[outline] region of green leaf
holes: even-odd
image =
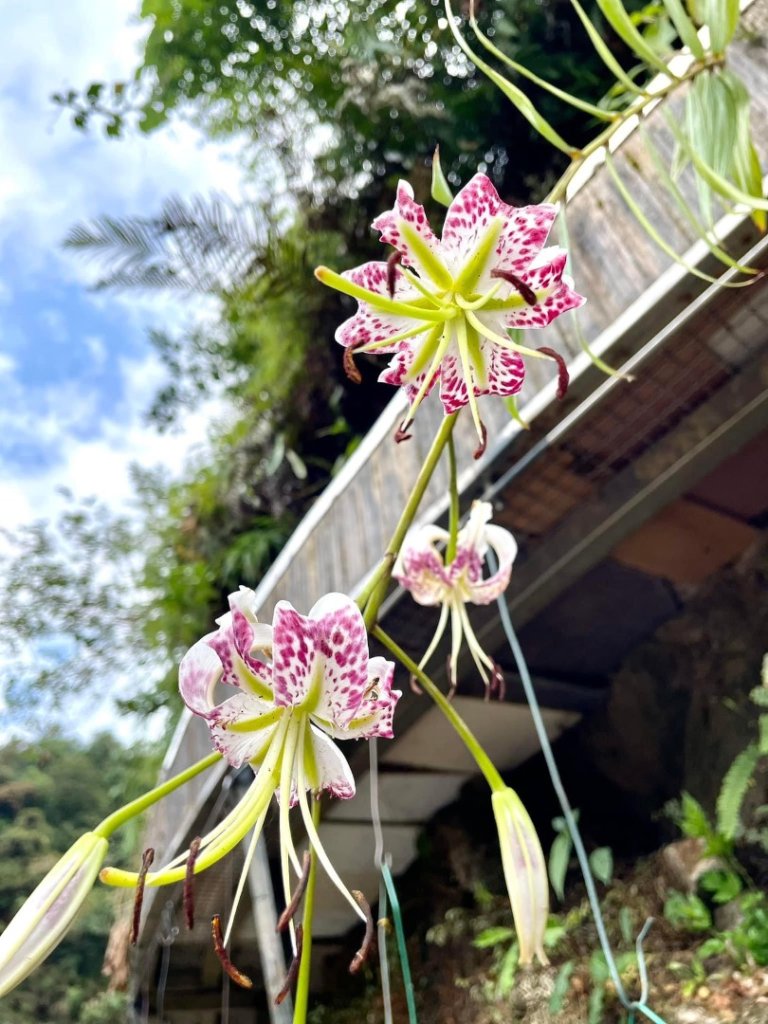
[[[740,810],[749,785],[760,757],[760,751],[757,744],[750,744],[735,759],[724,777],[716,804],[717,822],[717,831],[730,841],[735,837],[740,824]]]
[[[752,689],[749,696],[753,703],[759,707],[768,708],[768,690],[763,686]]]
[[[719,955],[727,950],[727,945],[726,940],[718,936],[715,936],[706,940],[696,951],[696,957],[703,960],[713,956]]]
[[[713,831],[708,817],[701,804],[689,793],[683,792],[681,798],[681,814],[680,827],[685,837],[709,839]]]
[[[516,934],[513,928],[499,926],[486,929],[477,934],[473,940],[473,946],[480,949],[489,948],[515,939]]]
[[[712,926],[712,920],[709,910],[699,897],[693,894],[683,894],[679,892],[672,892],[665,902],[664,907],[664,915],[667,921],[675,927],[685,931],[698,932],[709,930]]]
[[[611,849],[606,847],[596,849],[590,854],[589,859],[590,866],[594,875],[605,885],[609,885],[613,876],[613,858]]]
[[[570,986],[570,980],[574,969],[574,965],[573,961],[566,961],[562,966],[559,971],[554,984],[549,1004],[549,1010],[551,1014],[556,1015],[562,1011]]]
[[[666,9],[684,45],[688,47],[695,58],[699,60],[703,59],[705,55],[704,48],[700,40],[695,26],[685,10],[681,0],[663,0]]]
[[[768,756],[768,715],[763,714],[759,716],[758,723],[759,734],[758,745],[760,756]]]
[[[739,21],[740,9],[739,0],[697,0],[698,11],[702,20],[708,27],[710,31],[710,50],[716,54],[722,54],[734,36]]]
[[[633,23],[629,15],[620,0],[597,0],[598,6],[609,24],[631,50],[650,67],[667,74],[670,72],[666,65],[648,44]]]
[[[516,942],[507,950],[502,959],[499,969],[497,977],[495,994],[497,999],[502,999],[506,998],[514,987],[516,973],[519,960],[519,948]]]
[[[433,157],[432,168],[431,195],[434,200],[444,206],[448,207],[453,199],[453,194],[443,172],[440,159],[439,146],[436,146]]]
[[[616,59],[578,0],[571,0],[572,5],[578,16],[596,52],[605,65],[626,90],[640,95],[644,94],[643,88],[637,85],[626,73]]]
[[[548,870],[551,887],[561,902],[564,897],[564,884],[570,858],[572,843],[570,836],[567,832],[561,832],[555,838],[550,849],[548,864]]]
[[[605,153],[605,163],[619,193],[630,211],[645,232],[657,246],[675,262],[681,266],[690,274],[711,284],[719,284],[723,287],[737,288],[751,286],[753,281],[724,282],[717,278],[700,270],[683,259],[669,243],[663,238],[632,196],[630,191],[619,175],[610,153]]]
[[[718,904],[725,904],[736,898],[742,890],[742,884],[738,875],[733,871],[725,869],[714,869],[704,873],[699,880],[699,887],[711,895],[713,901]]]
[[[286,461],[288,462],[295,477],[300,480],[306,480],[308,473],[307,466],[295,450],[288,448],[285,452]]]
[[[556,148],[572,157],[578,155],[578,150],[567,143],[538,111],[532,102],[524,92],[497,72],[472,50],[461,34],[455,16],[446,3],[446,14],[451,32],[459,46],[471,62],[491,80],[512,103],[533,128]]]
[[[632,944],[634,937],[634,925],[632,911],[624,905],[619,912],[619,925],[623,941],[627,944]]]

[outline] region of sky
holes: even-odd
[[[11,528],[55,513],[63,501],[59,489],[66,486],[78,497],[94,495],[118,509],[130,498],[129,464],[164,465],[179,470],[189,449],[203,443],[215,403],[185,417],[173,433],[159,437],[142,417],[165,374],[147,339],[148,325],[174,331],[208,314],[204,307],[176,297],[134,293],[121,296],[89,290],[97,270],[60,246],[71,225],[100,214],[148,213],[157,209],[165,195],[216,191],[239,198],[244,189],[236,142],[214,144],[181,120],[149,136],[109,140],[97,128],[84,135],[49,101],[52,92],[125,77],[135,68],[141,40],[147,29],[136,18],[140,0],[70,0],[65,5],[43,0],[0,0],[3,28],[0,37],[0,528]]]

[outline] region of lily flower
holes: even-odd
[[[548,881],[547,870],[543,852],[533,824],[521,800],[513,790],[507,787],[492,793],[492,804],[498,831],[504,872],[520,948],[520,964],[531,963],[535,955],[543,965],[549,963],[543,945],[549,910]]]
[[[259,834],[273,795],[279,798],[282,865],[286,904],[291,900],[290,866],[300,880],[304,874],[291,837],[289,809],[298,803],[309,841],[334,884],[365,922],[365,913],[339,877],[322,846],[309,807],[307,791],[327,790],[338,798],[351,798],[356,786],[347,761],[333,740],[375,736],[391,738],[393,711],[401,692],[392,690],[394,663],[380,657],[370,658],[365,626],[359,609],[347,596],[335,593],[324,596],[305,617],[283,600],[276,605],[272,626],[256,621],[253,592],[245,587],[229,597],[230,611],[217,621],[219,628],[196,643],[181,661],[179,679],[181,696],[191,711],[207,721],[213,744],[235,769],[248,763],[256,776],[239,804],[190,851],[186,851],[159,870],[145,874],[146,886],[166,885],[185,879],[190,866],[198,874],[228,854],[253,828]],[[135,873],[108,868],[101,872],[101,879],[111,885],[135,886],[139,878]],[[217,705],[213,693],[219,681],[237,688],[237,692]],[[234,910],[223,943],[228,942]]]
[[[553,359],[558,365],[559,393],[564,393],[568,378],[563,358],[550,349],[530,349],[511,340],[509,329],[544,328],[562,313],[582,305],[585,299],[574,291],[564,273],[567,252],[557,247],[543,248],[557,212],[555,205],[543,204],[517,208],[503,203],[489,178],[477,173],[452,201],[446,215],[441,239],[432,232],[423,207],[416,202],[410,184],[400,181],[394,208],[376,218],[372,226],[395,251],[388,262],[370,262],[340,275],[322,266],[315,271],[319,281],[359,300],[358,312],[339,327],[335,339],[348,350],[344,362],[350,376],[359,379],[352,360],[353,353],[395,354],[378,380],[404,388],[411,403],[410,415],[396,436],[403,440],[421,402],[440,380],[440,397],[447,415],[469,404],[480,440],[479,455],[485,448],[485,435],[475,399],[488,393],[511,397],[521,390],[525,369],[522,356]]]
[[[489,523],[493,509],[489,502],[474,502],[466,525],[458,531],[455,555],[446,563],[446,556],[437,547],[449,544],[450,533],[432,524],[419,527],[407,534],[393,569],[393,576],[410,592],[417,603],[426,606],[442,605],[436,632],[419,665],[422,669],[432,656],[444,633],[450,616],[451,626],[450,682],[452,691],[456,689],[458,656],[464,638],[487,689],[498,677],[498,668],[481,647],[469,620],[466,604],[487,605],[496,599],[508,586],[513,563],[517,553],[517,545],[511,533],[503,528]],[[487,578],[483,578],[483,567],[489,546],[496,554],[498,570]]]
[[[0,997],[4,996],[26,978],[48,955],[62,939],[91,889],[106,855],[108,842],[103,836],[90,832],[80,837],[45,876],[0,936]]]

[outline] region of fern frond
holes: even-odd
[[[760,757],[760,752],[757,744],[750,744],[735,759],[724,777],[718,797],[716,809],[718,832],[730,841],[735,837],[740,825],[740,814],[743,801]]]

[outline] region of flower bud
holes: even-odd
[[[549,962],[542,946],[548,917],[548,876],[543,852],[533,824],[522,802],[512,789],[507,788],[492,793],[492,804],[498,830],[504,872],[520,949],[520,964],[531,964],[534,954],[543,965]]]
[[[42,880],[0,936],[0,997],[6,995],[30,974],[61,941],[93,885],[108,848],[108,840],[90,831],[79,838]]]

